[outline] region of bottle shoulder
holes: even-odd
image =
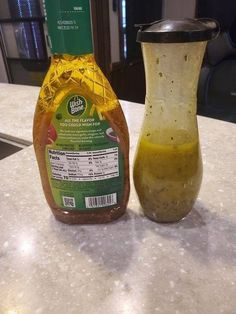
[[[109,82],[97,64],[93,56],[94,55],[79,56],[81,57],[64,55],[61,57],[57,56],[52,58],[51,64],[41,89],[38,103],[46,110],[52,109],[64,97],[70,93],[77,93],[91,100],[95,105],[99,106],[101,111],[111,110],[118,106],[119,104],[118,100]]]

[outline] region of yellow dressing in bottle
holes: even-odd
[[[167,222],[178,221],[190,212],[198,194],[202,178],[202,165],[198,139],[193,139],[189,138],[189,134],[182,131],[164,129],[165,138],[162,138],[162,142],[158,143],[152,140],[152,136],[145,136],[141,137],[138,147],[138,151],[135,159],[134,172],[134,181],[136,190],[139,196],[140,202],[147,216],[152,219],[161,222]],[[158,133],[153,136],[159,138]]]

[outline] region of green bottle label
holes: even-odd
[[[47,22],[49,34],[49,41],[51,50],[53,54],[64,54],[79,55],[88,54],[93,52],[92,31],[90,9],[90,4],[89,0],[44,0],[44,4],[45,14]]]
[[[56,204],[61,208],[68,210],[75,210],[88,211],[116,207],[122,200],[124,189],[124,157],[120,148],[119,139],[112,128],[109,123],[90,100],[83,96],[75,93],[70,93],[64,99],[58,109],[53,116],[48,131],[48,136],[46,150],[46,159],[48,175],[53,196]]]

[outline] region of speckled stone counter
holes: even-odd
[[[0,226],[0,313],[7,314],[94,314],[150,314],[154,313],[175,314],[187,313],[216,314],[221,313],[236,314],[236,125],[206,118],[199,118],[204,168],[204,179],[199,198],[192,213],[185,219],[177,224],[161,225],[150,221],[142,216],[139,204],[132,183],[131,194],[127,214],[117,221],[106,225],[67,226],[55,221],[45,201],[42,191],[32,146],[0,162],[1,179],[0,184]],[[144,109],[141,105],[123,102],[123,106],[130,129],[131,139],[131,164]],[[1,101],[0,109],[5,108]]]
[[[28,144],[32,143],[32,132],[33,118],[35,106],[39,93],[39,87],[35,87],[22,85],[17,85],[0,83],[0,108],[1,112],[0,133],[0,137],[2,136],[7,139],[18,140],[24,143]]]

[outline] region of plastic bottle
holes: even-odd
[[[78,1],[72,0],[45,0],[45,7],[52,53],[51,65],[43,84],[35,111],[33,134],[35,151],[39,168],[44,192],[48,203],[57,220],[70,224],[93,223],[104,223],[109,222],[119,217],[125,212],[129,195],[129,138],[127,124],[118,100],[109,83],[95,61],[93,51],[90,6],[89,0]]]

